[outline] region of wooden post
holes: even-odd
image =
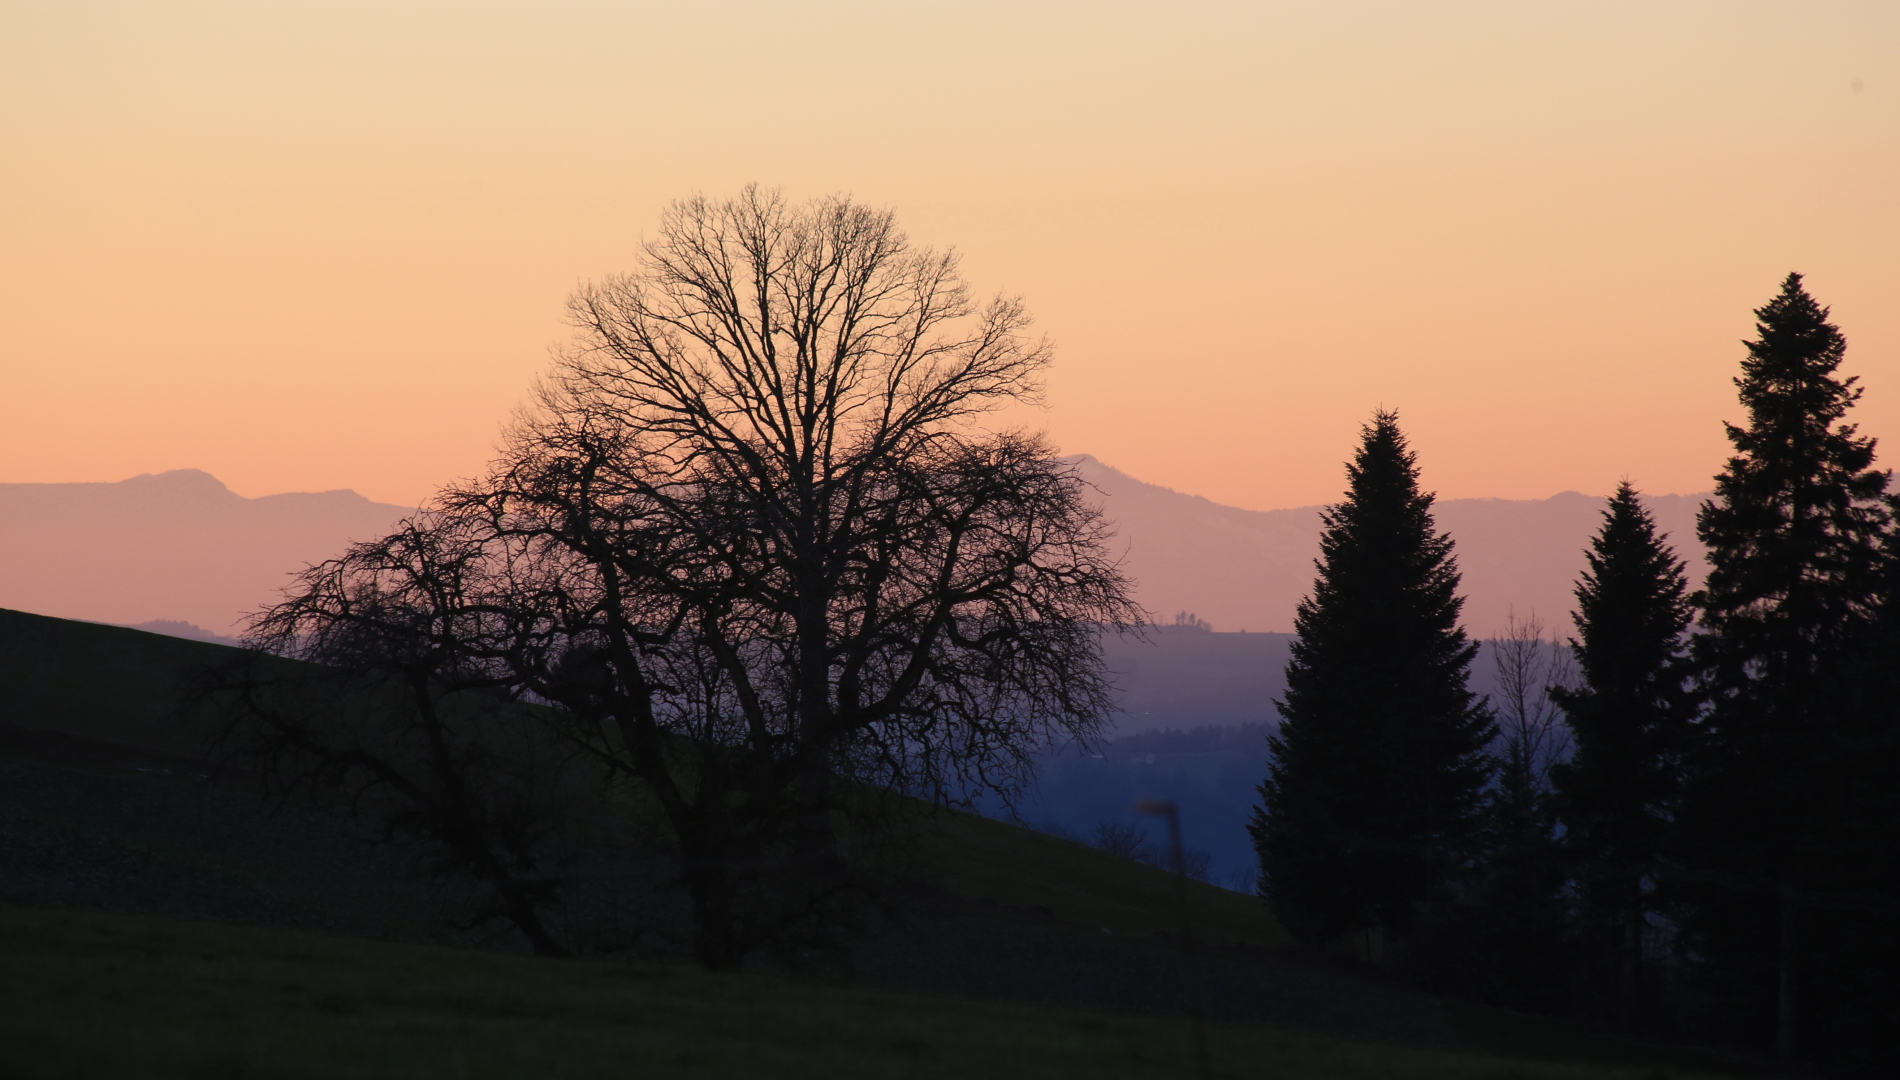
[[[1140,800],[1134,809],[1143,814],[1163,816],[1167,819],[1172,860],[1175,873],[1180,925],[1179,941],[1183,987],[1188,1003],[1192,1023],[1197,1077],[1208,1080],[1212,1077],[1211,1058],[1206,1037],[1202,988],[1193,949],[1188,881],[1177,804],[1156,800]]]

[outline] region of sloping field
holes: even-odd
[[[1174,929],[1178,924],[1177,884],[1172,876],[1134,861],[1110,857],[1088,846],[975,815],[946,813],[926,835],[921,852],[923,865],[953,892],[1018,905],[1044,908],[1064,920],[1123,934]],[[1225,944],[1244,942],[1264,946],[1283,944],[1287,936],[1255,897],[1204,883],[1189,881],[1190,913],[1196,935]]]
[[[202,749],[203,729],[177,722],[173,715],[181,686],[193,669],[239,655],[228,647],[119,627],[54,618],[0,609],[0,725],[85,737],[177,755],[195,755]]]
[[[194,783],[190,761],[204,734],[171,714],[182,675],[230,650],[128,630],[0,612],[0,905],[0,1021],[0,1076],[547,1076],[603,1074],[737,1076],[1192,1076],[1187,1048],[1174,881],[1157,870],[1001,822],[946,812],[921,821],[916,850],[922,897],[802,976],[712,976],[684,967],[542,961],[508,953],[510,941],[444,927],[428,888],[411,879],[402,853],[354,844],[332,818],[256,805],[244,791]],[[1566,1024],[1439,999],[1284,955],[1281,930],[1254,898],[1196,883],[1190,901],[1202,947],[1193,967],[1214,1021],[1219,1076],[1648,1077],[1722,1071],[1720,1060],[1694,1051],[1629,1043]]]
[[[9,1076],[270,1077],[812,1077],[1081,1078],[1193,1076],[1190,1042],[1181,1021],[852,989],[757,974],[712,975],[681,967],[544,961],[508,955],[312,936],[279,930],[124,916],[0,907],[0,1060]],[[1247,1077],[1584,1080],[1663,1075],[1405,1049],[1263,1029],[1215,1026],[1209,1038],[1218,1076]]]

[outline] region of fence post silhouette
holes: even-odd
[[[1211,1060],[1206,1036],[1202,985],[1194,957],[1188,879],[1177,805],[1173,802],[1143,799],[1137,802],[1135,808],[1138,813],[1166,817],[1172,863],[1175,875],[1180,924],[1179,943],[1183,989],[1188,1002],[1192,1025],[1197,1075],[1202,1080],[1209,1080],[1212,1075]]]

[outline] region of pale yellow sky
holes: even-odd
[[[1434,487],[1447,497],[1605,492],[1623,475],[1654,492],[1703,490],[1725,454],[1720,421],[1739,418],[1730,384],[1754,308],[1797,268],[1850,337],[1849,370],[1865,377],[1862,430],[1900,441],[1900,3],[912,3],[46,3],[11,0],[0,17],[0,481],[111,480],[175,467],[206,468],[246,495],[350,486],[381,501],[410,502],[483,464],[500,425],[562,336],[561,300],[578,280],[622,269],[668,199],[763,181],[800,196],[841,189],[896,209],[917,240],[960,248],[977,287],[1022,292],[1059,348],[1044,425],[1066,452],[1089,452],[1141,478],[1241,506],[1268,508],[1334,500],[1358,424],[1379,404],[1400,408]]]

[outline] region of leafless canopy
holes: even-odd
[[[1049,740],[1094,737],[1109,710],[1097,635],[1141,623],[1082,482],[1037,436],[985,428],[986,414],[1036,395],[1049,354],[1017,298],[972,299],[952,254],[912,247],[888,213],[835,196],[796,206],[754,187],[730,201],[686,200],[669,208],[637,271],[580,288],[568,306],[576,330],[486,478],[446,493],[418,528],[451,534],[482,563],[479,588],[460,593],[465,626],[451,634],[469,664],[502,671],[518,692],[552,704],[570,736],[618,774],[635,778],[678,836],[706,963],[733,964],[753,937],[740,910],[759,880],[842,864],[834,822],[874,790],[953,800],[978,789],[1011,793],[1028,780],[1031,751]]]
[[[569,598],[576,633],[607,645],[600,655],[626,690],[663,686],[626,644],[691,640],[707,700],[686,727],[714,745],[744,745],[808,773],[846,771],[881,784],[947,793],[955,782],[1018,779],[1024,750],[1050,736],[1090,736],[1106,711],[1093,634],[1137,618],[1079,482],[1036,437],[982,432],[972,421],[1003,404],[1035,395],[1049,348],[1025,335],[1029,318],[1015,297],[974,304],[950,254],[912,248],[889,214],[833,196],[797,208],[756,187],[725,203],[693,198],[672,206],[639,271],[581,289],[569,304],[577,333],[488,483],[451,500],[458,510],[481,508],[502,533],[558,550],[588,584]]]
[[[1509,615],[1505,634],[1492,641],[1496,689],[1491,702],[1498,719],[1501,782],[1540,795],[1548,791],[1551,767],[1569,757],[1572,739],[1561,710],[1551,698],[1551,689],[1567,687],[1576,679],[1570,651],[1559,642],[1543,638],[1544,624],[1534,611],[1522,621],[1512,611]]]

